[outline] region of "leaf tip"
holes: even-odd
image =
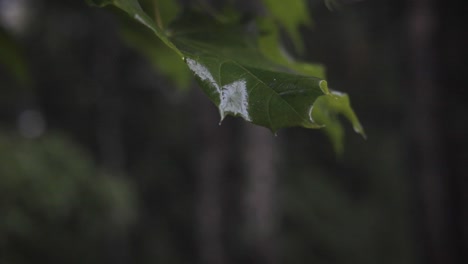
[[[279,129],[277,128],[268,128],[274,137],[278,137],[278,133]]]
[[[322,80],[319,82],[319,86],[321,90],[324,94],[330,94],[329,87],[328,89],[328,84],[326,80]]]
[[[359,123],[353,126],[354,131],[362,136],[364,140],[367,140],[367,136],[361,124]]]
[[[220,119],[218,125],[221,126],[223,121],[224,120],[226,116],[222,110],[220,108]]]

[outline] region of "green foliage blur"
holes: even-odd
[[[114,233],[125,233],[135,218],[135,205],[133,191],[126,180],[110,176],[98,170],[89,157],[79,146],[60,134],[53,134],[36,139],[25,139],[3,129],[0,133],[0,233],[1,263],[30,263],[34,259],[40,259],[47,263],[103,263],[102,250],[106,235]]]

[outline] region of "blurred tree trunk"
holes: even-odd
[[[277,217],[276,199],[277,175],[275,165],[275,139],[272,133],[265,128],[249,125],[245,125],[245,131],[246,143],[244,151],[246,184],[244,196],[245,236],[250,263],[269,264],[278,263],[278,259],[276,239]]]
[[[434,0],[413,0],[410,2],[409,25],[410,56],[410,73],[412,93],[412,99],[410,107],[411,144],[412,170],[415,180],[419,212],[417,221],[421,223],[420,230],[422,237],[423,263],[444,264],[454,263],[453,246],[450,240],[447,215],[447,210],[449,203],[449,198],[446,180],[447,172],[444,163],[444,156],[442,152],[441,125],[438,115],[441,111],[439,103],[440,92],[437,82],[437,74],[435,58],[436,54],[436,27],[438,20]]]
[[[198,203],[196,209],[198,233],[198,250],[201,263],[208,264],[224,264],[233,261],[227,251],[227,242],[236,240],[222,236],[230,230],[239,229],[238,222],[224,218],[230,214],[232,218],[237,218],[236,208],[229,204],[230,196],[240,194],[236,191],[237,183],[241,177],[236,170],[237,166],[243,167],[245,183],[242,190],[241,205],[240,209],[244,217],[244,226],[242,226],[244,237],[242,248],[247,252],[248,263],[269,264],[277,263],[277,247],[275,239],[276,231],[276,193],[277,175],[274,164],[275,156],[275,140],[273,134],[265,128],[247,125],[241,134],[246,138],[239,153],[234,154],[237,147],[235,142],[237,137],[228,123],[218,127],[219,117],[211,105],[206,103],[205,95],[198,95],[197,112],[200,118],[201,126],[199,138],[200,152],[198,163]],[[226,175],[231,175],[234,179],[228,180]]]
[[[468,138],[466,134],[468,127],[468,106],[466,102],[468,95],[466,76],[466,61],[468,57],[468,40],[465,26],[468,21],[466,10],[457,5],[459,1],[454,0],[450,1],[439,1],[436,8],[440,14],[439,33],[437,44],[439,50],[438,61],[440,76],[440,82],[444,86],[441,100],[444,118],[443,132],[445,141],[445,152],[448,172],[447,176],[449,192],[451,198],[449,223],[455,252],[458,263],[468,263],[468,191],[468,168],[466,164],[468,157]]]
[[[198,223],[198,249],[201,263],[206,264],[223,264],[228,263],[222,237],[223,227],[222,211],[223,207],[223,199],[221,191],[223,177],[226,172],[229,156],[227,152],[230,148],[229,134],[227,128],[218,126],[219,117],[215,111],[213,111],[213,106],[209,104],[201,93],[197,90],[196,96],[197,106],[197,111],[200,118],[201,128],[199,141],[200,153],[197,163],[198,165],[198,202],[196,211]]]
[[[120,72],[118,61],[122,53],[122,46],[114,44],[119,42],[119,38],[116,31],[109,31],[105,28],[115,28],[115,23],[107,17],[101,20],[104,22],[101,29],[102,34],[96,34],[96,44],[94,54],[95,62],[93,71],[94,77],[98,85],[97,100],[96,104],[97,112],[96,136],[98,147],[99,157],[102,161],[103,167],[114,177],[120,177],[125,171],[126,156],[125,155],[123,130],[124,126],[123,121],[123,115],[124,101],[121,87],[113,74]],[[128,240],[127,234],[118,232],[109,234],[106,239],[107,255],[109,263],[120,264],[124,264],[131,263]]]

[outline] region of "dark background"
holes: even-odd
[[[236,118],[227,118],[220,127],[218,113],[194,82],[188,91],[178,90],[141,55],[122,41],[116,17],[108,10],[88,7],[82,0],[0,0],[0,263],[243,263],[468,263],[467,153],[466,56],[468,41],[464,26],[468,17],[456,1],[415,0],[343,1],[341,8],[330,12],[320,0],[307,1],[316,26],[302,29],[307,52],[302,59],[326,64],[330,87],[350,94],[353,106],[366,130],[369,139],[363,140],[347,126],[345,154],[338,160],[326,138],[320,131],[295,128],[280,130],[277,136]]]

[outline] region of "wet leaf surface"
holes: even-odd
[[[329,91],[325,80],[306,74],[316,72],[323,77],[323,70],[312,64],[298,63],[280,58],[278,54],[265,57],[265,51],[277,49],[275,44],[268,45],[267,40],[259,28],[254,22],[229,24],[218,21],[209,16],[193,13],[183,14],[181,20],[175,22],[165,31],[161,30],[151,18],[144,13],[136,0],[94,0],[101,4],[112,4],[124,10],[143,25],[149,28],[180,56],[196,77],[205,93],[218,108],[222,119],[229,115],[238,116],[252,123],[266,127],[275,132],[280,128],[298,126],[309,128],[325,128],[337,151],[342,150],[343,129],[336,116],[341,113],[351,122],[356,132],[364,136],[364,131],[350,105],[348,96],[342,93]]]

